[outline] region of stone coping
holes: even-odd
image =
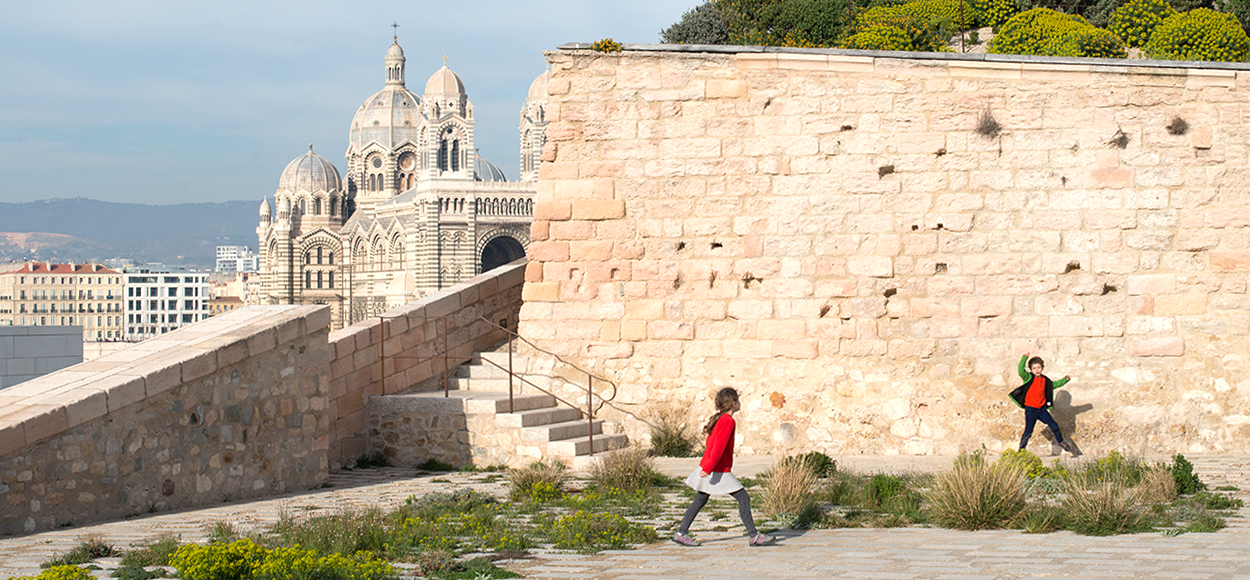
[[[1250,62],[1170,61],[1166,60],[1059,57],[1031,55],[1012,55],[996,54],[853,50],[847,49],[779,47],[771,46],[658,44],[639,43],[622,45],[622,52],[704,53],[742,56],[750,54],[772,55],[783,59],[787,56],[824,56],[834,60],[849,57],[871,61],[873,59],[926,60],[956,62],[977,62],[1001,64],[1006,66],[1026,64],[1053,64],[1086,66],[1095,71],[1124,73],[1141,68],[1157,69],[1162,68],[1250,71]],[[590,50],[593,43],[574,42],[561,45],[556,48],[561,51]]]
[[[8,455],[17,450],[182,384],[208,375],[219,369],[273,349],[298,337],[330,326],[330,309],[323,306],[283,306],[253,306],[233,311],[133,345],[123,350],[15,385],[0,392],[0,456]]]

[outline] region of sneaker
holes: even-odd
[[[1071,454],[1075,454],[1071,445],[1067,440],[1058,443],[1059,447]]]
[[[777,537],[761,533],[756,533],[749,538],[749,546],[764,546],[772,544],[776,539]]]
[[[701,543],[693,538],[689,535],[684,533],[679,532],[673,537],[673,541],[684,546],[689,546],[693,547],[702,545]]]

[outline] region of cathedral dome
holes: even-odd
[[[334,165],[326,159],[314,153],[310,144],[308,153],[290,162],[284,170],[280,178],[279,191],[287,192],[306,191],[310,192],[325,191],[338,191],[342,188],[340,175]]]
[[[429,79],[426,84],[425,91],[425,95],[453,96],[465,94],[465,88],[463,83],[459,76],[448,68],[444,62],[444,66],[434,73]]]
[[[475,181],[498,181],[500,182],[507,181],[507,177],[498,166],[475,153]]]
[[[267,196],[262,202],[259,209],[259,216],[262,218],[267,218],[271,216],[271,207],[269,203]]]
[[[385,58],[392,59],[394,58],[401,59],[405,58],[404,53],[400,45],[396,41],[389,47]]]
[[[530,85],[528,93],[527,100],[534,101],[546,101],[548,97],[548,84],[550,77],[550,71],[544,71]]]
[[[361,152],[372,143],[376,143],[386,150],[390,150],[406,141],[418,141],[422,117],[420,97],[406,88],[404,79],[405,59],[402,48],[395,41],[388,49],[384,60],[386,65],[386,83],[383,89],[366,99],[354,115],[350,128],[348,156]]]

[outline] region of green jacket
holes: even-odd
[[[1033,376],[1027,367],[1028,354],[1021,356],[1018,367],[1018,373],[1024,383],[1009,393],[1009,397],[1016,403],[1018,407],[1024,408],[1025,397],[1028,388],[1032,382]],[[1041,375],[1045,382],[1046,392],[1045,390],[1046,400],[1044,408],[1048,409],[1052,407],[1054,398],[1053,393],[1054,389],[1061,388],[1071,380],[1067,377],[1054,381],[1044,375]]]

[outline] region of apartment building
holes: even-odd
[[[84,340],[91,341],[120,340],[123,336],[123,277],[121,272],[98,264],[61,264],[38,262],[27,262],[0,274],[0,325],[27,326],[81,326]]]
[[[130,340],[143,340],[199,321],[209,316],[208,303],[211,297],[209,274],[176,268],[145,266],[123,268],[125,291],[125,339]]]
[[[259,255],[245,246],[216,246],[215,272],[255,272],[259,270]]]

